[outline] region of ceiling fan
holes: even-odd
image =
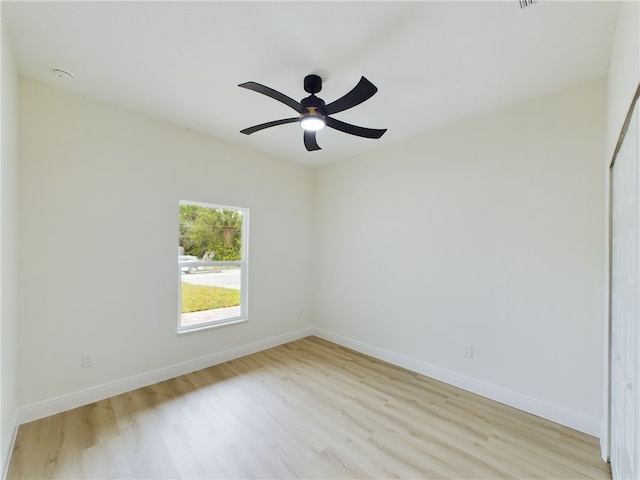
[[[241,133],[248,135],[267,128],[290,123],[299,122],[304,131],[303,138],[305,147],[308,151],[321,150],[316,140],[316,132],[326,126],[356,136],[378,139],[385,133],[387,129],[375,129],[362,127],[343,122],[328,116],[349,109],[362,103],[374,95],[378,88],[363,76],[355,87],[339,99],[327,104],[320,98],[315,95],[322,90],[322,80],[317,74],[304,77],[304,90],[311,94],[299,102],[275,90],[255,82],[248,82],[237,85],[239,86],[266,95],[290,107],[298,112],[299,116],[277,120],[257,125],[241,130]]]

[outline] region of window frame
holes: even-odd
[[[249,209],[245,207],[241,207],[187,200],[179,200],[177,205],[191,205],[214,209],[229,210],[239,211],[242,217],[241,234],[241,260],[235,261],[199,261],[199,266],[240,266],[240,312],[237,316],[222,318],[189,326],[182,326],[182,320],[181,304],[182,302],[182,278],[181,265],[177,263],[178,292],[177,329],[178,335],[186,334],[234,324],[248,322],[248,239]],[[178,227],[180,222],[178,214]]]

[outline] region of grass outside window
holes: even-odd
[[[235,289],[231,289],[220,287],[195,285],[181,281],[182,296],[181,307],[181,313],[186,313],[230,307],[236,306],[240,305],[240,291]]]

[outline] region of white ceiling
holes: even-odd
[[[312,166],[352,156],[404,140],[433,129],[606,75],[618,6],[618,2],[545,1],[522,10],[517,0],[497,2],[339,1],[228,2],[206,1],[57,2],[1,1],[2,12],[20,75],[91,97],[256,150]],[[265,96],[236,86],[240,83],[254,80],[299,100],[307,95],[302,88],[303,77],[312,72],[320,75],[325,83],[319,96],[329,103],[350,90],[363,74],[380,89],[369,101],[334,116],[340,120],[368,127],[389,129],[380,140],[364,139],[326,128],[317,135],[321,151],[307,152],[303,147],[301,127],[295,123],[267,129],[249,136],[238,133],[244,127],[297,115],[290,108]],[[50,72],[55,66],[72,72],[76,79],[63,82]]]

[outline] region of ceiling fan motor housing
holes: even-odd
[[[324,109],[326,103],[321,99],[313,94],[303,99],[302,99],[300,103],[304,110],[307,110],[301,114],[304,115],[315,115],[325,117],[326,113]]]

